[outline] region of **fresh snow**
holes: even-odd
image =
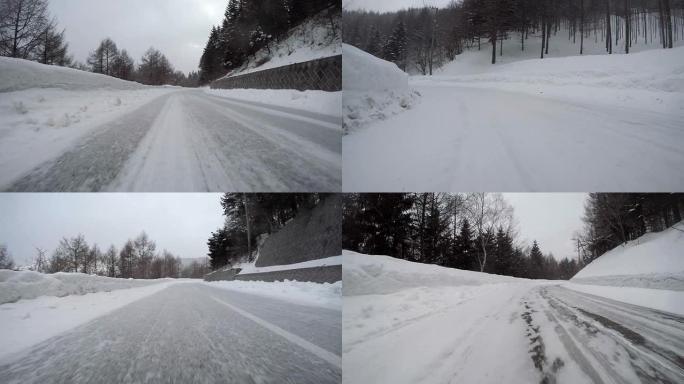
[[[106,292],[123,289],[146,286],[163,282],[169,282],[171,279],[142,280],[113,278],[79,273],[67,273],[61,272],[53,274],[47,274],[31,271],[17,271],[0,269],[0,304],[15,302],[19,300],[33,299],[42,296],[52,296],[83,295],[87,293]]]
[[[419,95],[409,90],[408,81],[408,75],[402,71],[393,63],[378,58],[348,44],[342,44],[343,58],[343,106],[344,128],[346,133],[352,132],[375,121],[382,120],[410,108],[417,100]]]
[[[567,191],[648,191],[679,190],[684,188],[684,175],[678,170],[684,162],[684,151],[676,144],[684,141],[684,46],[668,50],[654,49],[626,55],[593,55],[538,59],[491,65],[480,71],[461,71],[447,67],[435,77],[412,76],[408,87],[421,93],[421,103],[404,112],[355,131],[343,138],[343,191],[470,190]],[[477,53],[467,52],[457,57],[460,62]]]
[[[324,258],[297,263],[281,265],[262,267],[256,267],[256,260],[251,263],[243,263],[232,267],[234,268],[241,268],[240,274],[262,273],[305,268],[312,268],[316,267],[340,265],[342,264],[342,256],[333,256]]]
[[[0,360],[9,357],[25,348],[43,341],[140,299],[158,292],[175,283],[168,280],[154,282],[137,280],[111,279],[122,280],[119,284],[107,283],[96,287],[92,279],[71,279],[70,290],[65,291],[63,286],[56,284],[52,287],[44,286],[44,289],[56,289],[52,292],[43,291],[42,296],[31,300],[20,300],[16,302],[0,304]],[[21,289],[21,296],[27,298],[36,297],[34,288],[26,283],[16,289]],[[4,297],[7,286],[1,286],[0,292]],[[54,297],[62,294],[68,294],[63,297]],[[95,293],[80,294],[83,292],[93,292]],[[127,286],[136,288],[123,289]]]
[[[341,14],[330,15],[331,10],[325,10],[289,31],[288,36],[281,41],[272,43],[269,49],[263,48],[256,53],[250,60],[241,67],[229,73],[227,77],[303,62],[341,54]]]
[[[236,280],[232,281],[224,281],[202,282],[211,287],[269,297],[297,304],[318,307],[341,310],[342,306],[341,296],[342,286],[342,282],[340,281],[333,283],[319,283],[291,281],[287,280],[279,282],[247,281]]]

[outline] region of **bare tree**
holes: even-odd
[[[0,0],[0,55],[21,58],[27,58],[40,43],[42,33],[50,23],[48,15],[48,5],[47,0]]]
[[[36,250],[37,254],[33,264],[33,270],[39,272],[44,273],[47,271],[48,265],[47,266],[46,250],[36,246]]]
[[[501,227],[507,232],[512,232],[514,224],[513,217],[513,209],[504,199],[500,193],[471,193],[466,196],[465,206],[468,218],[476,229],[481,253],[476,254],[479,268],[482,273],[485,268],[487,260],[487,253],[492,241],[495,229]]]

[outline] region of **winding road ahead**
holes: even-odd
[[[0,361],[0,375],[3,383],[119,383],[123,382],[146,383],[339,383],[341,379],[341,311],[298,305],[278,300],[218,289],[198,284],[187,283],[172,285],[161,291],[35,346],[7,361]]]
[[[256,102],[218,97],[194,90],[179,90],[159,97],[124,116],[94,129],[73,146],[55,158],[45,162],[13,182],[6,189],[10,191],[147,191],[151,192],[210,191],[339,191],[341,187],[341,118]]]

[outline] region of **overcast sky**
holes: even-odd
[[[222,20],[228,0],[117,0],[113,1],[95,0],[50,0],[50,8],[52,15],[56,17],[60,28],[64,28],[70,51],[78,61],[85,62],[89,53],[97,48],[101,40],[107,37],[111,37],[120,49],[125,48],[138,64],[143,54],[150,46],[154,46],[167,56],[176,69],[186,73],[197,70],[200,57],[209,35],[212,25],[218,25]]]
[[[442,8],[447,6],[452,0],[343,0],[343,8],[346,10],[363,10],[383,12],[389,12],[412,7],[435,6]]]
[[[22,265],[29,262],[35,254],[35,247],[47,248],[49,257],[63,236],[71,237],[81,233],[89,244],[97,243],[103,251],[113,243],[119,250],[127,239],[136,237],[143,230],[156,242],[158,251],[165,249],[184,258],[204,257],[207,253],[206,243],[212,231],[223,225],[222,209],[220,205],[220,194],[192,194],[188,193],[174,194],[157,193],[153,194],[94,193],[88,194],[66,193],[49,193],[45,194],[29,193],[0,193],[0,243],[5,243],[17,264]]]
[[[535,239],[544,254],[553,253],[554,257],[559,260],[565,257],[572,258],[577,257],[575,244],[571,240],[576,231],[581,230],[583,224],[581,218],[584,212],[584,205],[587,195],[580,193],[504,193],[504,198],[513,206],[515,218],[517,219],[519,232],[519,240],[530,246]]]

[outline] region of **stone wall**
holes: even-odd
[[[298,215],[277,232],[269,236],[259,250],[259,254],[255,266],[262,267],[298,263],[342,254],[342,236],[341,232],[342,220],[342,194],[332,194],[324,197],[322,201],[311,210],[300,210]]]
[[[342,55],[330,57],[263,70],[216,80],[211,85],[211,89],[229,89],[242,88],[265,89],[284,89],[309,90],[340,91],[342,78]]]
[[[330,266],[307,268],[294,269],[261,273],[241,274],[235,276],[233,280],[262,281],[268,281],[268,282],[289,280],[304,281],[322,283],[333,283],[342,280],[342,268],[340,264],[334,266]]]

